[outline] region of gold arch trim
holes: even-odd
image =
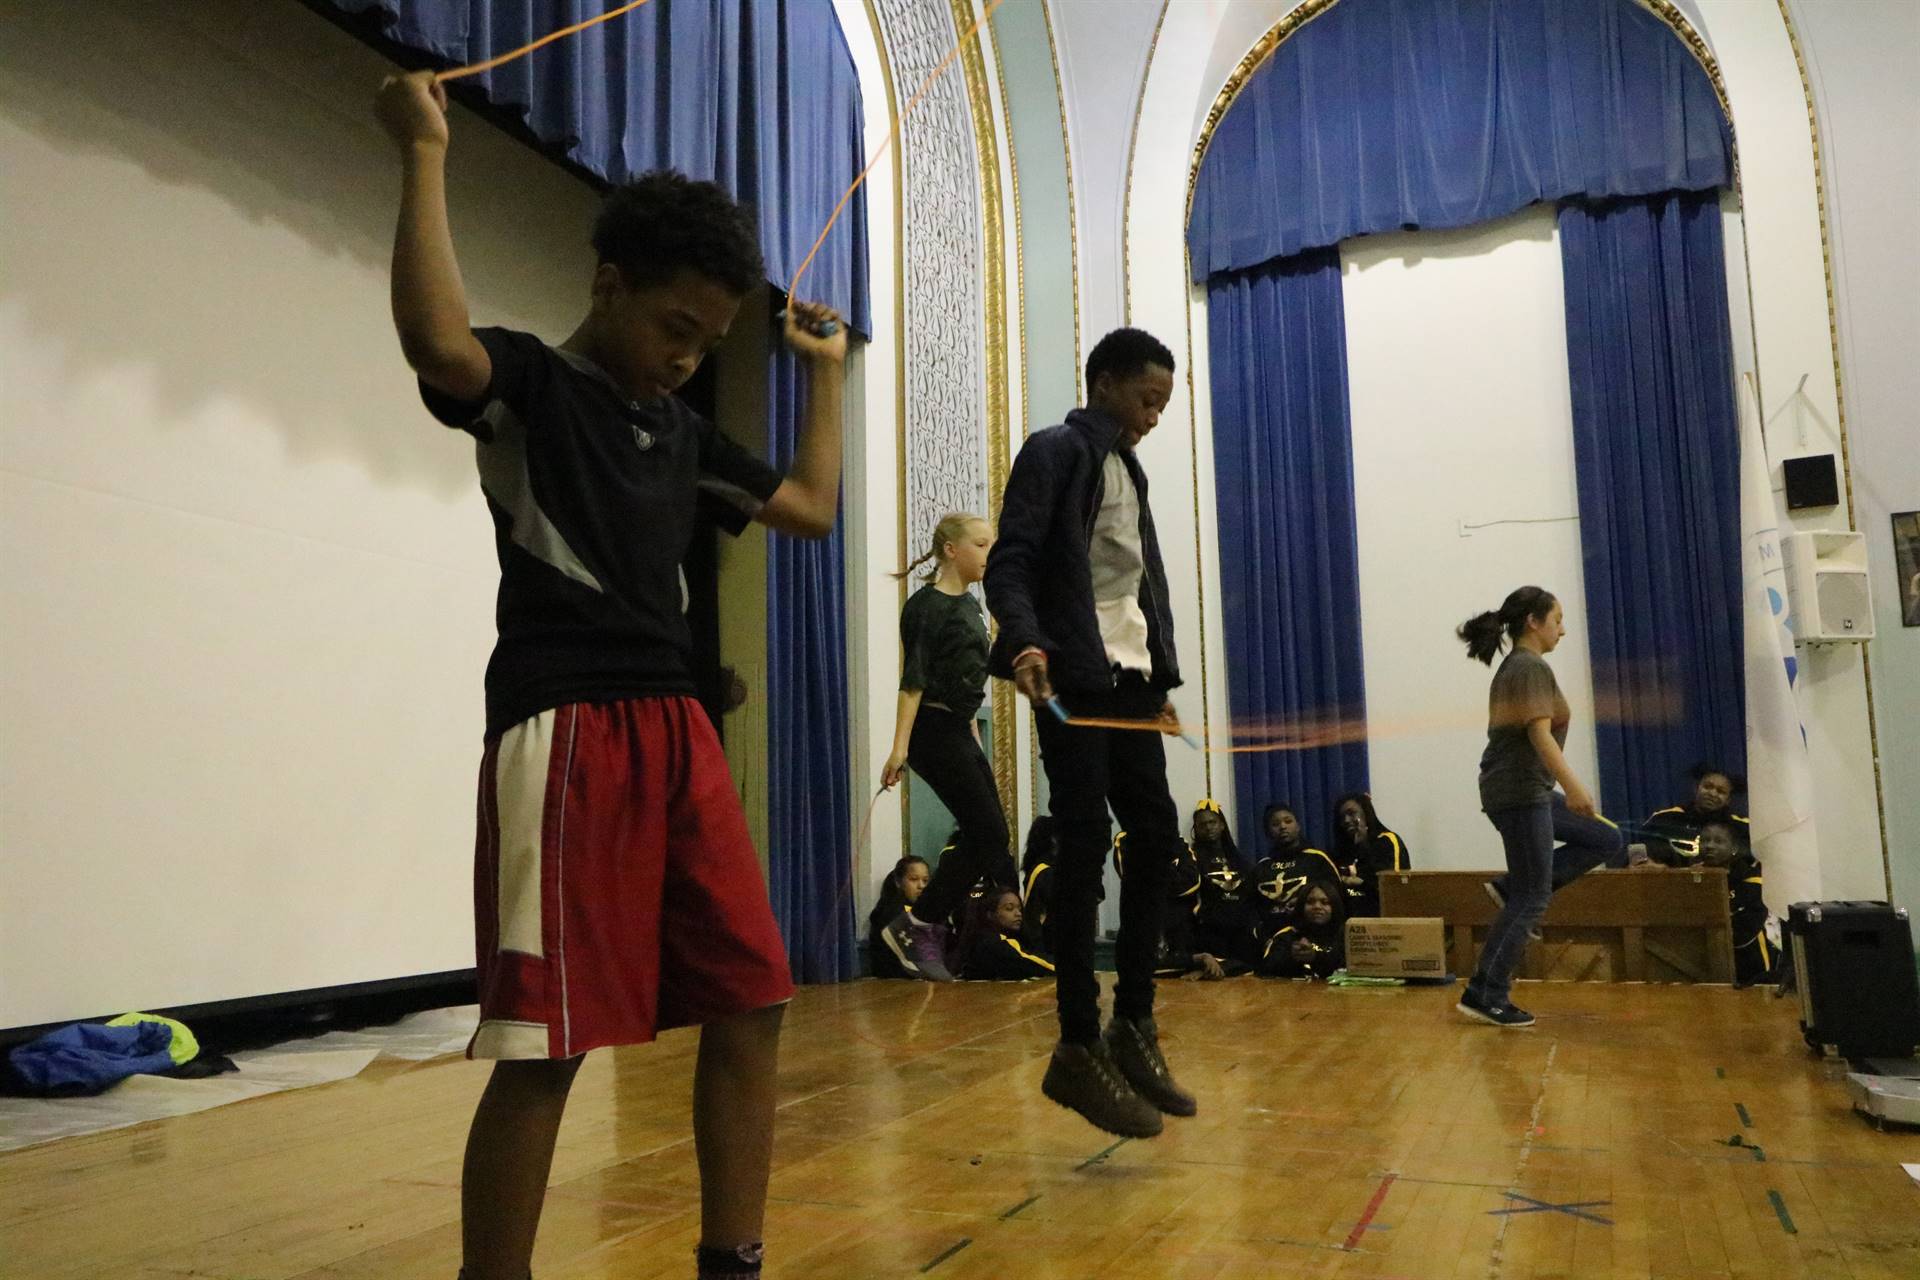
[[[1852,478],[1850,439],[1847,424],[1828,208],[1818,114],[1802,45],[1786,0],[1775,1],[1791,47],[1806,106],[1811,144],[1839,433],[1850,530],[1859,527]],[[1242,58],[1215,97],[1195,144],[1189,168],[1184,224],[1189,221],[1198,172],[1219,123],[1255,71],[1294,33],[1332,7],[1339,0],[1306,0],[1282,17]],[[1737,194],[1742,190],[1737,131],[1724,77],[1715,55],[1685,13],[1671,0],[1633,0],[1668,26],[1705,72],[1717,98],[1732,139],[1733,187]],[[1880,757],[1870,646],[1861,646],[1862,664],[1885,882],[1892,885],[1885,803],[1885,783]],[[1182,282],[1188,289],[1189,380],[1191,384],[1191,272],[1189,263]],[[1194,461],[1197,476],[1197,438]]]
[[[1042,22],[1047,34],[1049,56],[1061,132],[1071,263],[1074,360],[1074,385],[1078,394],[1083,373],[1081,334],[1079,250],[1077,231],[1077,211],[1071,154],[1071,139],[1066,113],[1057,42],[1053,27],[1049,0],[1039,0]],[[1042,769],[1037,731],[1029,714],[1028,722],[1029,800],[1031,812],[1037,817],[1040,812],[1039,783]],[[1021,427],[1023,441],[1029,433],[1031,419],[1023,416]],[[1025,349],[1023,306],[1023,354]]]
[[[1197,178],[1216,129],[1250,79],[1290,37],[1334,7],[1340,0],[1304,0],[1272,25],[1238,62],[1211,104],[1192,152],[1187,178],[1183,233],[1190,223]],[[1205,575],[1201,544],[1197,409],[1194,378],[1191,261],[1183,246],[1183,294],[1185,309],[1191,464],[1195,519],[1196,576],[1201,657],[1203,744],[1211,749],[1206,637]],[[1734,189],[1739,190],[1739,162],[1730,104],[1720,66],[1701,34],[1671,0],[1633,0],[1666,24],[1697,61],[1709,79],[1730,133]],[[1123,216],[1123,255],[1130,222],[1133,156],[1130,144],[1126,186],[1127,208]],[[1135,129],[1152,65],[1150,50],[1140,103],[1136,104]],[[1213,789],[1211,750],[1206,753],[1206,783],[1210,794]],[[1825,191],[1821,194],[1821,223],[1824,254],[1826,244]],[[1129,314],[1131,262],[1128,258],[1124,265]],[[1830,318],[1833,312],[1831,262],[1827,270]],[[1873,715],[1870,682],[1868,696],[1870,727]],[[1838,345],[1835,337],[1836,386],[1838,381]],[[1883,858],[1885,846],[1885,818],[1882,804]],[[1845,433],[1843,414],[1841,426],[1844,455]],[[1848,472],[1849,500],[1851,505],[1851,476]],[[1876,783],[1878,787],[1878,755],[1876,746]],[[1777,0],[1784,15],[1786,0]],[[1808,103],[1811,120],[1812,101],[1809,89]]]
[[[1142,73],[1129,136],[1124,187],[1126,198],[1123,207],[1121,233],[1123,264],[1123,323],[1132,325],[1131,294],[1130,215],[1131,196],[1138,132],[1148,80],[1157,50],[1158,39],[1173,0],[1164,0],[1153,31]]]
[[[1213,761],[1210,715],[1211,704],[1206,635],[1205,575],[1200,512],[1201,489],[1198,462],[1196,380],[1194,372],[1191,269],[1190,256],[1183,250],[1182,296],[1185,309],[1186,377],[1189,407],[1190,462],[1193,499],[1197,610],[1199,639],[1200,683],[1204,780],[1208,796],[1214,793],[1212,765]]]
[[[975,150],[982,198],[984,362],[985,366],[985,427],[987,438],[988,520],[996,525],[1009,468],[1009,417],[1004,216],[1000,181],[999,150],[985,70],[982,39],[977,30],[963,42],[960,56],[976,140]],[[1010,831],[1017,827],[1018,758],[1012,685],[996,680],[991,687],[992,763],[998,795]],[[972,0],[949,0],[955,31],[965,31],[976,21]]]
[[[1079,253],[1077,230],[1077,210],[1072,161],[1071,137],[1067,119],[1057,42],[1051,18],[1050,0],[1040,0],[1043,23],[1046,30],[1056,95],[1058,101],[1066,185],[1068,222],[1072,260],[1075,368],[1075,388],[1079,391],[1084,368],[1081,335]]]
[[[1027,321],[1024,306],[1024,234],[1016,147],[1013,142],[1011,122],[1012,106],[996,32],[991,16],[985,25],[990,46],[994,54],[994,65],[1003,120],[1007,122],[1008,148],[1008,167],[1014,226],[1014,283],[1021,385],[1020,394],[1020,422],[1024,440],[1031,417],[1028,366],[1028,344]]]
[[[1013,138],[1011,120],[1013,110],[995,25],[990,16],[986,24],[989,43],[993,51],[1003,119],[1007,121],[1008,161],[1014,222],[1014,242],[1015,256],[1014,279],[1021,386],[1019,423],[1023,441],[1028,433],[1031,420],[1029,351],[1024,282],[1025,278],[1024,233],[1016,147]],[[1039,763],[1037,735],[1029,726],[1029,805],[1037,814]],[[1004,750],[1018,752],[1017,724],[1005,741]],[[1009,812],[1009,830],[1018,833],[1017,812]],[[1014,790],[1013,810],[1018,808],[1017,784]],[[996,750],[1002,749],[996,724]]]

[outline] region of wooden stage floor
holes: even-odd
[[[1531,1033],[1468,1025],[1450,1009],[1457,990],[1340,990],[1246,980],[1160,989],[1166,1047],[1202,1111],[1154,1141],[1115,1144],[1037,1093],[1053,1034],[1051,987],[866,982],[804,991],[789,1015],[768,1233],[770,1279],[934,1276],[936,1280],[1339,1276],[1413,1280],[1644,1277],[1920,1277],[1920,1189],[1900,1164],[1920,1161],[1920,1136],[1878,1133],[1849,1112],[1841,1068],[1805,1054],[1790,1001],[1721,987],[1525,984],[1519,998],[1541,1016]],[[356,1079],[0,1157],[0,1275],[9,1280],[452,1280],[457,1264],[457,1180],[463,1134],[487,1068],[452,1058],[425,1064],[379,1063]],[[542,1280],[685,1280],[697,1231],[688,1108],[693,1036],[676,1032],[650,1048],[593,1054],[578,1080],[561,1137],[534,1272]]]

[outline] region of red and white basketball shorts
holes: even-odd
[[[566,705],[528,719],[487,743],[479,775],[475,899],[481,1021],[467,1056],[496,1059],[567,1058],[604,1046],[650,1042],[661,1030],[711,1021],[784,1002],[794,994],[785,951],[720,744],[701,706],[689,697],[647,697],[608,703]]]

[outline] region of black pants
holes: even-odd
[[[983,876],[1006,877],[1013,865],[1009,851],[1009,830],[1001,807],[991,766],[973,735],[970,722],[946,709],[922,705],[916,716],[909,743],[908,764],[927,783],[959,824],[960,836],[955,847],[941,857],[926,888],[912,909],[914,917],[925,924],[944,923],[965,902],[968,891]]]
[[[1180,848],[1178,813],[1168,789],[1162,735],[1152,732],[1067,726],[1043,709],[1034,715],[1050,791],[1050,811],[1057,824],[1059,851],[1049,920],[1055,943],[1056,982],[1062,1040],[1091,1045],[1100,1034],[1099,985],[1093,970],[1098,908],[1110,835],[1109,806],[1127,835],[1126,872],[1121,883],[1115,1012],[1132,1020],[1152,1015],[1154,971],[1169,880]],[[1148,719],[1157,714],[1165,699],[1138,676],[1127,676],[1113,691],[1059,694],[1071,715],[1105,718]]]

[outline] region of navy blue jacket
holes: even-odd
[[[1115,684],[1094,606],[1089,538],[1104,495],[1103,470],[1108,455],[1119,446],[1119,427],[1099,410],[1080,408],[1069,413],[1065,423],[1036,432],[1024,444],[1011,469],[1002,504],[997,539],[989,555],[984,582],[988,606],[1000,628],[990,655],[990,674],[1010,680],[1015,656],[1032,647],[1048,655],[1050,682],[1062,692],[1107,690]],[[1120,452],[1139,494],[1140,534],[1145,569],[1139,599],[1147,621],[1152,687],[1164,692],[1181,685],[1175,652],[1170,597],[1149,504],[1147,478],[1132,450]]]

